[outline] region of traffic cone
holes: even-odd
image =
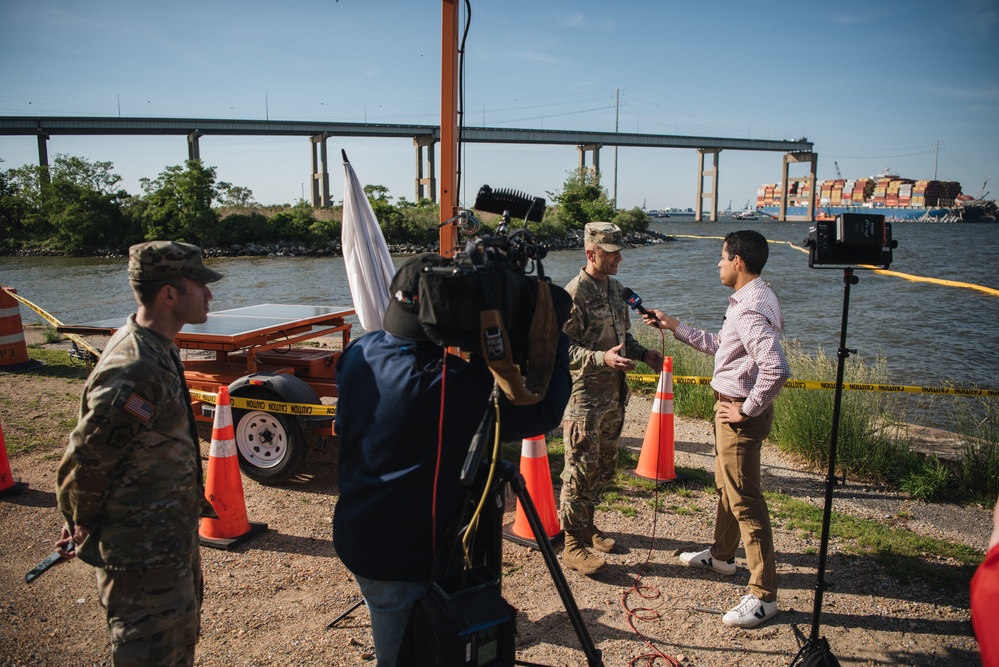
[[[524,479],[527,492],[536,510],[549,541],[556,541],[562,533],[557,513],[545,438],[543,434],[522,440],[522,453],[520,465],[520,472]],[[504,527],[503,532],[506,539],[531,548],[539,549],[536,537],[519,498],[514,522]]]
[[[674,467],[674,429],[672,357],[665,357],[653,406],[637,467],[631,473],[636,476],[653,480],[658,483],[674,482],[685,477],[676,473]]]
[[[232,549],[267,529],[267,525],[248,521],[237,454],[229,393],[227,386],[219,386],[205,486],[205,495],[220,518],[202,518],[199,531],[201,545],[222,549]]]
[[[19,494],[28,484],[21,482],[20,478],[13,477],[5,445],[2,427],[0,427],[0,497],[5,497]]]
[[[40,361],[30,359],[27,352],[27,348],[19,306],[19,302],[11,295],[16,293],[16,288],[0,286],[0,373],[7,372],[19,372],[27,370],[43,365]]]

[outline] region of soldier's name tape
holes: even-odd
[[[253,410],[266,412],[299,416],[336,416],[336,406],[317,404],[295,403],[276,401],[267,399],[247,398],[230,396],[230,403],[233,408],[244,410]],[[191,397],[206,403],[217,404],[217,394],[191,389],[190,393]]]
[[[999,389],[971,389],[956,387],[911,386],[888,384],[844,382],[843,386],[844,390],[943,395],[951,395],[975,397],[979,396],[994,398],[999,397]],[[833,390],[837,387],[835,382],[803,380],[787,380],[785,388],[816,390]],[[673,376],[673,382],[679,384],[709,385],[711,378],[694,376]],[[628,379],[645,383],[658,383],[660,375],[642,374],[627,374]]]

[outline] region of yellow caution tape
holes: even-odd
[[[883,269],[870,265],[859,265],[859,268],[872,269],[874,273],[900,278],[914,282],[922,282],[946,286],[975,290],[993,296],[999,296],[999,289],[989,287],[971,283],[927,277]],[[786,245],[807,254],[808,249],[786,241],[770,241],[770,243]],[[676,237],[700,239],[714,239],[723,240],[725,237],[714,236],[674,235]]]
[[[233,408],[245,410],[254,410],[272,413],[287,414],[298,416],[336,416],[336,406],[332,406],[320,404],[294,403],[284,402],[267,399],[247,398],[231,396],[230,401]],[[198,390],[189,390],[192,398],[215,405],[217,401],[217,394]]]
[[[63,323],[36,305],[24,298],[6,289],[0,288],[9,295],[32,310],[55,327],[62,326]],[[88,343],[81,337],[75,334],[62,334],[78,345],[84,348],[96,357],[100,357],[101,352]]]
[[[872,383],[860,383],[844,382],[843,386],[844,390],[881,392],[967,396],[972,397],[978,396],[994,398],[999,397],[999,389],[972,389],[956,387],[910,386],[903,385]],[[787,380],[785,388],[796,389],[819,390],[833,390],[837,387],[835,382],[805,380]],[[673,376],[673,383],[678,384],[709,385],[711,378],[694,376]],[[658,383],[660,376],[648,374],[628,374],[627,379],[645,383]]]

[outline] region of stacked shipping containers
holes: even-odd
[[[948,207],[954,205],[954,201],[961,191],[960,183],[931,180],[916,181],[890,176],[878,178],[841,179],[818,181],[815,194],[816,207],[862,207],[866,206],[896,208]],[[811,195],[807,179],[788,181],[788,206],[807,206]],[[780,206],[781,184],[764,184],[758,190],[757,207]]]

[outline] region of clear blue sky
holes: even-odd
[[[993,199],[999,190],[999,0],[780,2],[709,1],[473,0],[465,66],[466,125],[608,131],[629,132],[780,139],[809,138],[819,155],[819,179],[836,178],[834,160],[845,178],[868,177],[887,167],[907,178],[961,181],[965,193],[977,194],[986,180]],[[0,0],[0,115],[39,115],[216,118],[439,124],[440,4],[437,0],[295,0],[286,1],[180,0],[158,3],[129,0]],[[250,188],[261,204],[292,203],[308,192],[311,153],[307,138],[202,137],[201,157],[224,181]],[[578,161],[576,147],[472,146],[466,147],[461,195],[469,204],[482,183],[541,196],[560,187]],[[617,186],[620,206],[694,206],[697,159],[694,150],[621,148],[618,155]],[[129,193],[140,194],[139,182],[187,159],[184,137],[54,137],[48,142],[49,155],[65,154],[112,162]],[[415,157],[411,140],[330,139],[331,192],[338,201],[344,191],[338,149],[345,148],[362,182],[387,186],[392,196],[414,199]],[[718,207],[741,209],[762,184],[780,180],[780,153],[722,152]],[[38,162],[34,137],[0,137],[0,169]],[[614,148],[601,150],[602,183],[613,193]],[[801,165],[791,175],[805,176]]]

